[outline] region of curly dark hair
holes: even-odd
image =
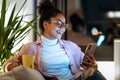
[[[50,21],[51,18],[57,16],[59,14],[63,14],[62,11],[61,11],[55,7],[51,1],[49,0],[44,0],[39,4],[38,9],[40,17],[39,22],[39,26],[42,32],[44,31],[43,22],[46,21]]]

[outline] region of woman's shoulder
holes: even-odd
[[[37,52],[38,48],[37,50],[38,46],[39,45],[34,42],[28,42],[30,43],[25,43],[22,47],[20,51],[20,52],[24,53],[27,52],[32,54]]]
[[[24,46],[22,47],[27,48],[33,48],[37,46],[38,45],[33,42],[29,42],[22,45]]]

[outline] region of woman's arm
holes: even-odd
[[[31,45],[31,44],[28,43],[28,44],[23,45],[19,52],[20,53],[18,53],[14,55],[10,58],[4,62],[3,67],[2,67],[4,72],[10,71],[11,70],[16,67],[20,65],[22,65],[22,61],[21,56],[24,54],[32,54],[33,56],[34,51]]]

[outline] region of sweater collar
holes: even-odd
[[[35,44],[40,45],[41,45],[42,40],[40,36],[35,42]],[[58,42],[60,43],[61,47],[64,47],[65,46],[64,41],[65,40],[59,39]]]

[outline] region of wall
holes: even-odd
[[[23,19],[25,21],[29,21],[33,19],[34,17],[34,4],[33,6],[34,2],[33,0],[27,0],[26,4],[25,5],[21,11],[19,15],[22,15],[31,14]],[[17,13],[19,9],[19,7],[20,9],[22,5],[24,1],[25,0],[6,0],[7,2],[8,7],[9,6],[6,16],[7,14],[6,18],[6,22],[9,20],[7,18],[9,17],[10,13],[13,8],[13,6],[16,2],[17,3],[15,12]],[[17,46],[12,50],[13,52],[17,50],[17,48],[18,50],[20,46],[28,42],[32,42],[33,40],[33,31],[31,31],[29,35]],[[0,0],[0,5],[1,5],[2,4],[2,0]],[[1,10],[1,6],[0,7]]]

